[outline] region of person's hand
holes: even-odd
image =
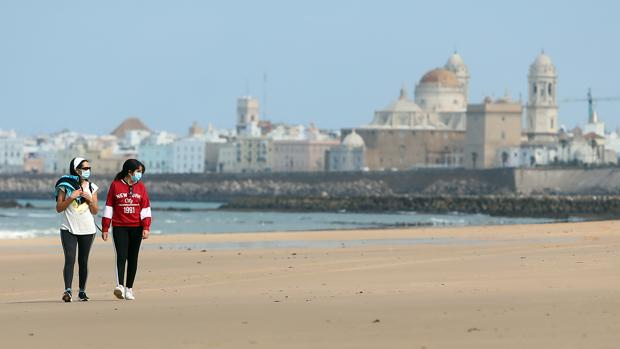
[[[108,241],[109,237],[109,232],[107,231],[103,232],[102,233],[102,238],[104,241]]]
[[[148,239],[148,238],[150,234],[149,230],[143,230],[142,234],[142,238],[144,239]]]
[[[92,197],[90,193],[83,191],[82,191],[81,195],[89,204],[92,203]]]
[[[78,190],[73,191],[71,195],[70,194],[70,198],[74,200],[75,199],[84,194],[82,189],[78,189]]]

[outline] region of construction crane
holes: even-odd
[[[561,100],[560,102],[588,102],[588,107],[589,123],[598,123],[597,117],[594,111],[594,104],[602,101],[620,101],[620,97],[603,97],[593,98],[591,88],[588,87],[587,98],[570,98]]]

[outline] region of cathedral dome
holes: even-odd
[[[342,145],[347,147],[350,148],[356,148],[365,147],[365,143],[361,136],[354,131],[356,130],[352,130],[352,132],[345,137],[342,142]]]
[[[535,60],[530,66],[530,74],[535,75],[555,75],[555,67],[552,62],[550,57],[543,51],[539,54]]]
[[[461,56],[456,52],[454,52],[450,57],[444,67],[448,70],[453,71],[451,72],[467,71],[467,68]]]
[[[464,62],[461,56],[456,52],[452,54],[448,61],[448,65],[457,66],[465,65],[464,64]]]
[[[537,57],[533,64],[533,65],[537,66],[552,65],[552,62],[549,56],[542,51]]]
[[[417,113],[422,111],[420,107],[413,101],[408,98],[407,93],[406,86],[403,85],[400,91],[399,99],[389,105],[382,110],[384,112],[402,112]]]
[[[407,99],[400,99],[387,106],[382,110],[383,112],[406,113],[418,113],[423,111],[414,101]]]
[[[424,75],[420,81],[420,84],[436,84],[447,87],[459,87],[459,82],[456,76],[453,72],[446,69],[441,68],[437,68],[428,72]]]

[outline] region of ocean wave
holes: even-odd
[[[465,225],[468,223],[463,219],[459,219],[455,220],[453,219],[449,219],[437,218],[434,217],[430,218],[430,223],[434,226],[446,226],[461,225]]]
[[[25,213],[25,217],[34,218],[44,218],[48,219],[51,218],[55,218],[59,215],[58,214],[48,213],[27,213],[26,215]]]
[[[28,239],[46,236],[56,235],[60,233],[55,229],[29,229],[27,230],[0,230],[0,239]]]

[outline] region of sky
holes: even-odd
[[[470,102],[479,102],[486,96],[502,97],[506,91],[516,99],[527,96],[527,75],[529,66],[543,48],[558,68],[558,99],[583,98],[591,87],[595,97],[620,97],[619,2],[606,1],[368,1],[332,0],[294,1],[288,0],[228,1],[150,0],[62,1],[0,0],[0,129],[13,129],[24,135],[53,132],[66,128],[86,133],[107,134],[128,116],[138,116],[152,129],[185,134],[193,121],[223,129],[235,127],[237,97],[250,94],[260,99],[264,117],[273,121],[307,125],[312,122],[321,128],[334,129],[359,126],[371,122],[374,111],[383,108],[397,98],[402,84],[406,84],[412,98],[415,85],[425,72],[443,65],[455,50],[461,54],[470,71]],[[570,128],[587,122],[586,102],[562,102],[559,111],[559,123]],[[620,126],[620,100],[597,103],[597,113],[611,131]]]

